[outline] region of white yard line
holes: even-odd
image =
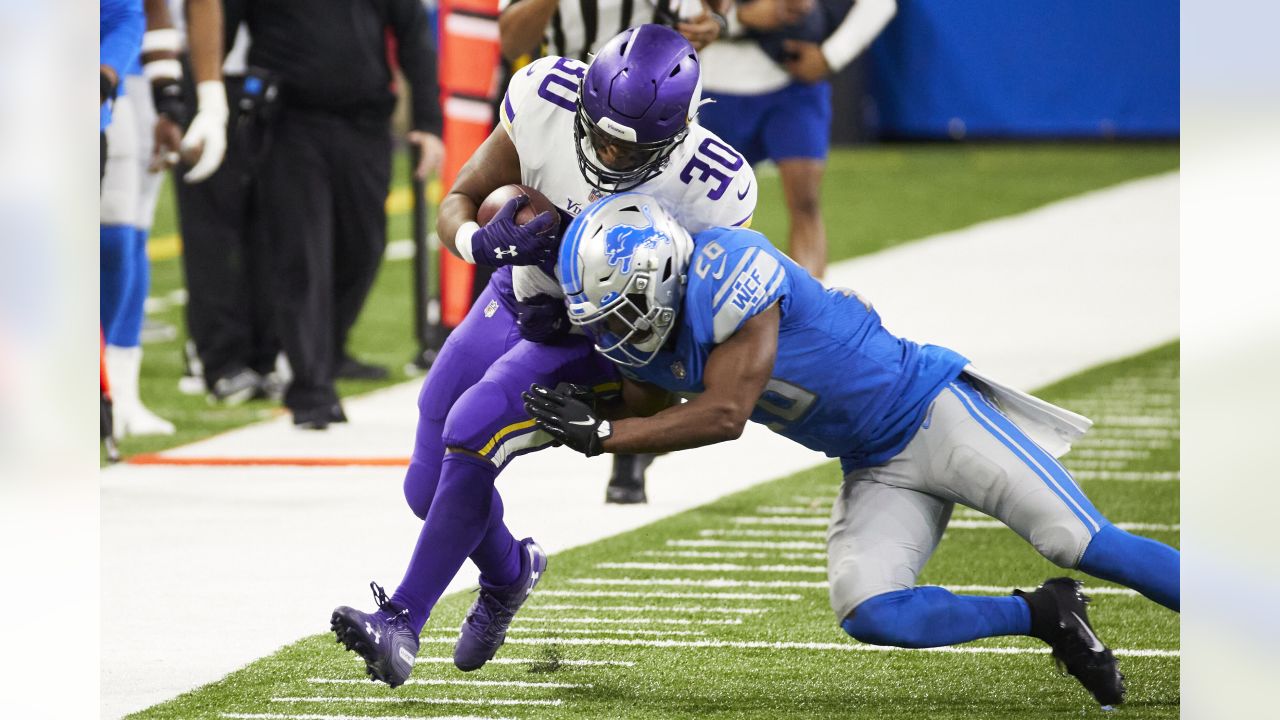
[[[829,517],[799,517],[777,516],[735,516],[731,521],[736,524],[759,525],[791,525],[825,527],[829,521]]]
[[[607,635],[624,635],[661,637],[706,636],[707,632],[699,630],[658,630],[619,628],[534,627],[521,627],[518,621],[511,631],[521,636],[526,636],[530,633],[562,635],[584,635],[588,636]]]
[[[818,515],[829,516],[831,512],[830,500],[826,500],[824,505],[820,507],[802,506],[757,506],[755,512],[761,515]]]
[[[825,530],[783,530],[748,528],[717,528],[699,530],[699,535],[703,537],[729,536],[748,537],[778,537],[801,538],[825,538],[826,534]]]
[[[826,550],[826,544],[818,542],[788,541],[745,541],[698,539],[673,539],[665,541],[668,547],[717,547],[785,550]]]
[[[792,593],[756,593],[718,592],[714,593],[698,592],[661,592],[590,590],[538,590],[537,597],[566,597],[583,598],[596,597],[650,599],[694,599],[796,601],[800,599],[800,595]]]
[[[519,625],[532,624],[550,624],[554,625],[575,624],[616,624],[677,625],[681,626],[698,625],[740,625],[744,622],[739,618],[717,619],[657,618],[649,617],[613,618],[589,617],[527,617],[522,614],[519,618]]]
[[[597,569],[620,569],[666,571],[721,572],[773,572],[826,573],[826,565],[744,565],[729,563],[661,563],[637,562],[603,562],[595,564]]]
[[[1073,477],[1080,481],[1142,481],[1165,482],[1180,482],[1180,471],[1157,472],[1119,471],[1102,471],[1080,470],[1072,473]]]
[[[407,686],[463,686],[564,689],[591,688],[593,684],[573,683],[468,679],[417,679],[411,678],[402,683]],[[326,685],[326,684],[371,686],[372,682],[368,678],[352,679],[308,678],[307,683]]]
[[[572,584],[618,586],[670,585],[684,587],[747,588],[825,588],[828,584],[824,581],[758,580],[740,580],[725,578],[710,578],[706,579],[688,578],[571,578],[566,581]]]
[[[549,660],[545,658],[522,658],[503,657],[490,659],[486,665],[528,665],[543,666],[552,664],[556,665],[594,667],[633,667],[637,664],[633,661],[611,660],[567,659]],[[420,656],[415,661],[415,665],[428,664],[444,664],[453,665],[455,661],[452,656],[444,657]],[[357,661],[364,662],[360,657],[352,655]]]
[[[101,472],[101,612],[104,618],[100,680],[103,716],[117,718],[210,682],[301,637],[326,630],[330,609],[341,604],[371,606],[365,589],[370,578],[394,583],[421,525],[402,504],[403,468],[345,468],[141,467],[125,465]],[[1127,183],[830,266],[828,284],[854,287],[875,303],[890,329],[910,338],[954,347],[995,378],[1029,389],[1170,340],[1178,335],[1177,173]],[[522,457],[500,479],[509,528],[535,537],[551,554],[636,528],[761,482],[816,465],[825,459],[753,424],[738,442],[660,457],[649,472],[648,506],[606,506],[601,503],[611,461],[606,457],[586,459],[563,448]],[[322,433],[295,431],[286,416],[171,451],[174,456],[401,457],[412,449],[419,382],[411,382],[343,403],[351,422]],[[1166,441],[1178,436],[1170,427],[1125,427],[1127,441]],[[475,584],[476,571],[468,564],[451,590]],[[839,484],[838,471],[833,470],[829,496],[791,500],[830,503]],[[181,649],[155,627],[183,628]]]
[[[695,550],[673,551],[665,551],[649,550],[638,553],[639,556],[652,557],[681,558],[726,559],[773,559],[796,560],[825,560],[826,553],[774,552],[722,551],[701,551]]]
[[[953,654],[1049,654],[1049,648],[963,646],[951,646],[915,649],[870,645],[858,643],[761,641],[695,640],[649,640],[614,638],[546,638],[508,637],[506,643],[517,645],[601,645],[655,648],[748,649],[825,651],[848,652],[923,652]],[[1180,658],[1180,650],[1150,649],[1112,649],[1116,656]],[[439,643],[456,641],[456,637],[423,637],[423,642]]]
[[[751,615],[764,613],[766,609],[760,608],[732,607],[697,605],[672,606],[650,605],[585,605],[563,604],[535,604],[528,607],[542,611],[585,611],[639,612],[656,613],[703,613],[726,614],[742,614]]]

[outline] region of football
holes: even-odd
[[[488,195],[477,210],[477,224],[487,225],[507,202],[519,195],[529,196],[530,202],[519,210],[515,218],[516,224],[525,224],[542,212],[549,210],[555,212],[557,217],[555,230],[557,230],[560,222],[558,209],[545,195],[531,187],[519,184],[510,184],[498,188]]]

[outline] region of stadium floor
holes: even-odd
[[[399,503],[397,468],[123,467],[103,473],[103,686],[104,715],[116,717],[204,684],[323,627],[329,607],[360,602],[369,576],[393,585],[418,525]],[[833,266],[830,282],[855,286],[877,304],[892,331],[957,347],[985,371],[1018,386],[1036,387],[1097,364],[1166,343],[1177,335],[1177,177],[1173,174],[1140,180]],[[808,467],[821,458],[785,448],[764,431],[713,455],[710,450],[662,459],[655,467],[650,508],[602,508],[604,465],[549,451],[520,461],[503,484],[514,524],[538,535],[574,529],[546,542],[558,566],[576,567],[568,557],[614,557],[612,546],[650,535],[647,528],[561,556],[560,552],[704,503],[722,494]],[[691,654],[677,645],[647,655],[665,673],[720,669],[703,684],[672,684],[662,673],[646,676],[643,686],[667,689],[659,716],[778,716],[784,710],[817,716],[839,707],[841,697],[856,707],[872,701],[875,691],[899,701],[901,714],[951,707],[991,658],[967,652],[941,658],[974,672],[958,675],[943,701],[924,684],[908,690],[890,683],[894,663],[914,674],[917,662],[871,653],[858,661],[866,675],[855,685],[840,682],[842,662],[819,662],[802,692],[765,692],[804,676],[804,659],[754,646],[728,646]],[[352,427],[322,437],[293,433],[281,419],[167,453],[174,457],[231,457],[269,452],[336,457],[401,457],[411,437],[414,388],[410,383],[349,403]],[[264,717],[339,712],[329,705],[269,698],[335,695],[343,683],[313,683],[281,691],[276,682],[304,682],[320,666],[335,680],[357,676],[349,659],[310,638],[202,693],[146,716],[194,717],[243,712],[227,703],[238,696],[262,698]],[[595,699],[570,712],[562,703],[488,704],[505,715],[604,717],[644,701],[627,678],[595,674],[591,689],[540,687],[538,698],[563,701],[561,690]],[[817,513],[836,487],[829,468],[754,489],[696,513],[749,513],[810,497],[805,515]],[[808,584],[804,611],[766,629],[767,641],[859,647],[838,634]],[[1176,620],[1158,622],[1149,633],[1133,618],[1130,649],[1162,651],[1133,661],[1160,678],[1174,677],[1172,701],[1176,713]],[[579,668],[567,662],[580,642],[604,645],[586,634],[511,644],[503,655],[534,658],[534,668]],[[1027,691],[1071,703],[1071,685],[1052,684],[1045,657],[1022,658],[1032,671]],[[441,606],[427,636],[451,635],[466,598],[458,595]],[[987,587],[1035,582],[1044,575],[1007,573],[991,564]],[[1011,716],[1029,708],[978,692],[971,702]],[[760,626],[724,625],[726,642],[758,642]],[[786,570],[754,582],[821,582],[822,575]],[[1176,527],[1176,483],[1170,483],[1174,499],[1172,517],[1114,519]],[[381,700],[352,701],[362,715],[391,711]],[[418,677],[448,680],[459,676],[425,662]],[[431,710],[450,685],[440,685],[440,694],[395,709]],[[1105,595],[1098,606],[1146,603],[1123,595]],[[638,552],[669,552],[664,541],[691,538],[663,530],[664,542]],[[1117,502],[1142,508],[1142,501],[1121,488]],[[1168,691],[1152,707],[1168,709]],[[814,650],[839,657],[854,650]],[[729,460],[740,462],[741,470],[725,471]],[[1003,257],[999,266],[978,258]]]

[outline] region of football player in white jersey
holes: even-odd
[[[397,687],[410,675],[420,633],[436,601],[469,556],[479,568],[481,590],[464,623],[453,657],[460,670],[475,670],[489,660],[503,642],[508,625],[546,567],[546,556],[531,537],[519,542],[503,523],[502,502],[494,487],[496,476],[513,458],[553,442],[525,415],[520,394],[532,384],[576,383],[605,391],[619,387],[616,372],[585,335],[570,333],[561,290],[553,271],[559,245],[558,218],[546,211],[522,226],[514,220],[527,198],[513,198],[483,228],[476,223],[476,211],[492,190],[518,182],[542,192],[567,216],[575,215],[594,198],[639,187],[676,209],[681,224],[699,231],[715,226],[747,226],[754,211],[757,187],[750,167],[737,151],[694,122],[701,99],[699,62],[693,48],[676,30],[645,24],[622,32],[602,48],[590,65],[562,57],[545,57],[517,73],[501,102],[502,121],[462,169],[440,208],[437,230],[446,247],[469,262],[501,267],[459,327],[451,334],[423,385],[415,449],[405,480],[406,500],[425,522],[407,572],[392,598],[374,587],[380,610],[370,614],[343,606],[330,619],[338,639],[365,659],[371,676]]]

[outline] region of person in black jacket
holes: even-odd
[[[386,244],[385,200],[389,190],[392,142],[390,119],[395,104],[387,38],[393,37],[396,59],[408,82],[412,103],[412,128],[407,139],[422,150],[417,172],[421,178],[439,166],[443,153],[435,53],[425,12],[420,0],[227,0],[227,28],[235,28],[243,19],[252,38],[248,60],[251,69],[279,87],[265,135],[258,177],[260,206],[269,237],[277,333],[294,375],[283,399],[298,426],[318,430],[345,419],[334,385],[334,376],[385,374],[385,370],[359,363],[345,353],[346,341],[375,278]]]

